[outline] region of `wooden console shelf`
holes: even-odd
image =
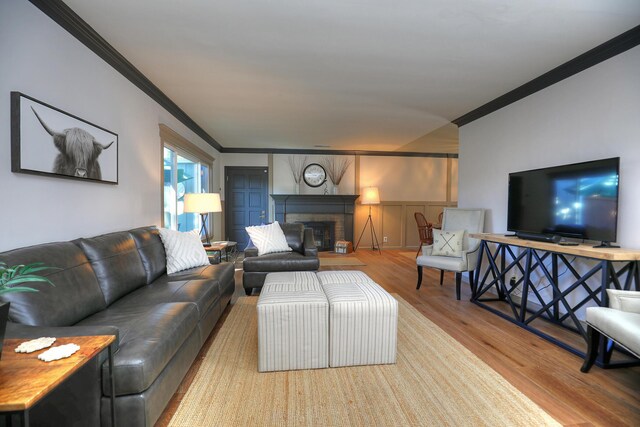
[[[635,250],[616,248],[595,248],[590,245],[580,244],[577,246],[563,246],[553,243],[544,242],[520,239],[514,236],[505,236],[501,234],[479,233],[474,234],[470,234],[469,237],[491,242],[505,244],[534,249],[599,260],[618,261],[624,262],[627,261],[640,261],[640,250]]]
[[[544,332],[531,322],[540,319],[570,329],[580,334],[586,343],[587,339],[586,327],[576,314],[579,309],[589,305],[608,306],[607,288],[630,290],[640,290],[640,251],[616,248],[594,248],[588,245],[564,246],[552,243],[527,240],[496,234],[470,234],[470,238],[481,239],[471,301],[484,308],[554,343],[579,356],[584,357],[584,352]],[[603,338],[597,363],[600,367],[607,365],[614,345]],[[574,256],[592,261],[585,273],[579,271],[573,266]],[[487,302],[502,302],[508,304],[507,311],[497,309],[495,305]],[[553,296],[544,298],[544,288],[551,288]],[[564,273],[568,273],[561,286],[560,278]],[[514,276],[521,277],[513,282],[509,279]],[[485,261],[487,266],[483,269]]]

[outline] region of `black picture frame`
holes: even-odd
[[[13,90],[10,95],[11,105],[11,168],[12,172],[117,185],[119,173],[118,168],[118,153],[119,145],[118,134],[32,97]]]

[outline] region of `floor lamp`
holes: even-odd
[[[363,189],[363,194],[361,200],[361,205],[369,205],[369,212],[368,217],[354,250],[356,251],[363,235],[366,230],[368,225],[370,230],[371,236],[371,247],[372,251],[378,250],[381,255],[381,252],[377,237],[373,223],[371,213],[371,206],[380,204],[379,191],[377,187],[367,187]],[[375,240],[375,246],[373,245]]]
[[[211,244],[208,231],[206,225],[208,214],[211,212],[222,212],[220,194],[218,193],[187,193],[184,198],[184,212],[189,213],[200,213],[202,225],[201,227],[200,234],[204,233],[206,241],[206,246],[210,246]]]

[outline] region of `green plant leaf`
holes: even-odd
[[[54,286],[52,282],[48,279],[44,277],[40,276],[32,275],[25,275],[27,276],[22,276],[14,278],[10,280],[5,283],[5,286],[9,286],[16,285],[20,283],[29,282],[44,282]]]
[[[8,293],[23,292],[40,292],[36,289],[27,287],[13,287],[9,288],[0,288],[0,295]]]

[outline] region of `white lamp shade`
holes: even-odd
[[[218,193],[187,193],[184,198],[184,212],[196,213],[222,212],[220,194]]]
[[[364,187],[362,193],[362,197],[361,195],[360,203],[364,205],[373,205],[380,204],[380,200],[378,187]]]

